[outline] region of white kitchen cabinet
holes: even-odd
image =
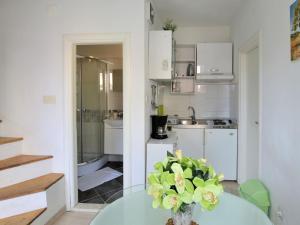
[[[217,173],[223,173],[225,180],[237,180],[237,129],[205,129],[205,158],[207,159],[209,164],[213,165]]]
[[[148,177],[149,174],[154,171],[154,165],[158,162],[163,161],[167,156],[168,151],[169,152],[173,154],[177,147],[177,137],[175,133],[169,133],[167,139],[162,140],[150,139],[147,144],[147,150],[146,169],[146,176]]]
[[[174,128],[173,131],[175,131],[177,135],[178,139],[178,149],[182,150],[184,156],[191,157],[197,159],[205,158],[204,157],[204,129],[196,128],[198,129],[188,128],[189,129]]]
[[[233,48],[232,43],[198,43],[197,46],[197,65],[196,69],[197,71],[197,75],[232,75],[232,65],[233,67],[232,60],[233,56],[232,54]]]
[[[171,80],[172,76],[172,67],[173,69],[172,62],[173,48],[172,31],[150,31],[149,34],[149,79],[158,80]]]

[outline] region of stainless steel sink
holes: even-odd
[[[190,119],[179,119],[178,124],[181,125],[196,125],[197,123],[198,122],[194,122]]]

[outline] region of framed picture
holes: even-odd
[[[290,14],[291,38],[291,59],[292,61],[299,60],[300,58],[300,0],[297,0],[291,5],[290,10]]]

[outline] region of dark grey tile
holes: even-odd
[[[93,189],[91,189],[83,192],[79,190],[78,191],[78,201],[81,202],[85,201],[94,197],[97,196],[97,192]]]
[[[121,176],[115,179],[117,181],[122,185],[123,185],[123,176]]]
[[[112,190],[112,191],[104,193],[99,194],[106,203],[110,203],[115,200],[123,196],[123,187],[120,187],[120,188]]]
[[[118,167],[120,168],[115,168],[115,170],[120,172],[123,173],[123,167]]]
[[[97,195],[98,196],[94,196],[96,197],[90,199],[83,202],[81,203],[86,203],[101,204],[105,204],[105,202],[101,197]]]
[[[105,167],[109,167],[113,169],[115,169],[123,167],[123,162],[108,162],[104,165],[103,169]]]
[[[122,188],[122,184],[121,184],[116,180],[115,179],[104,183],[103,184],[96,187],[95,188],[96,192],[102,196],[102,195],[115,190],[120,190],[118,189]]]

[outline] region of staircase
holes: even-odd
[[[22,146],[23,138],[19,137],[0,137],[0,225],[26,225],[30,224],[35,225],[41,225],[50,224],[53,222],[53,218],[65,210],[65,184],[64,175],[60,173],[52,173],[52,156],[44,155],[28,155],[22,154],[23,152]]]

